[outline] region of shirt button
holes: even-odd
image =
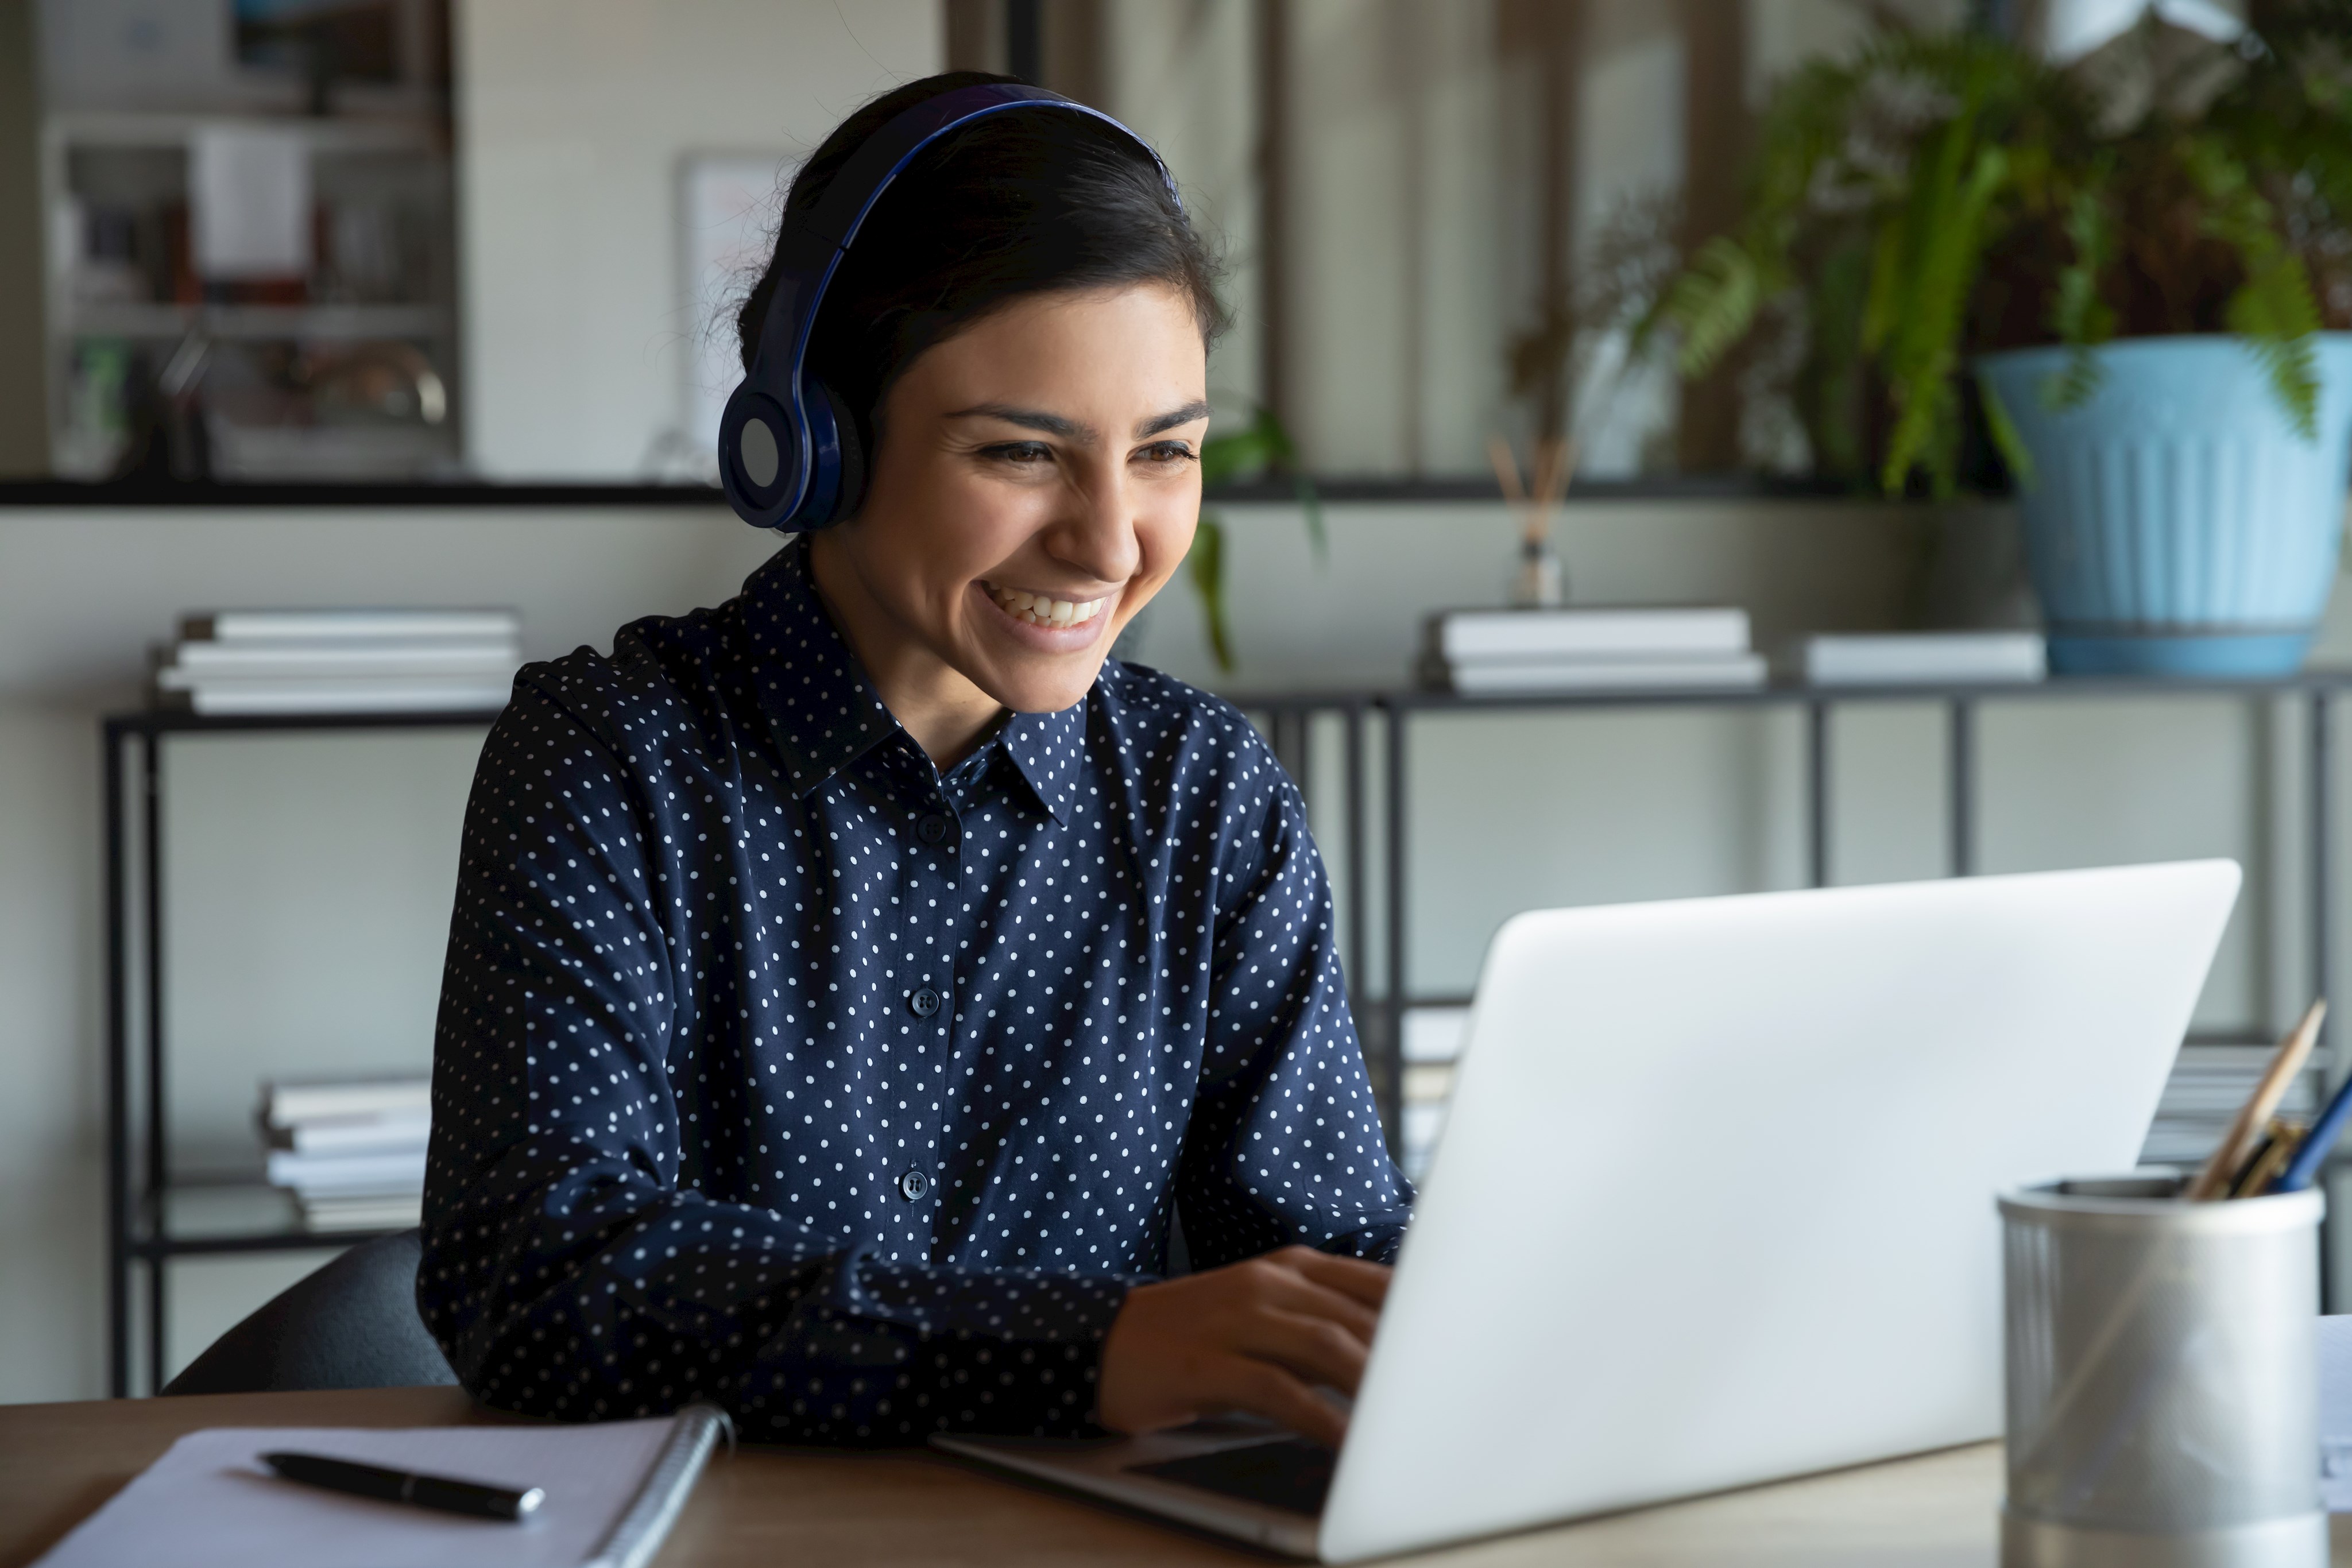
[[[898,1177],[898,1188],[908,1200],[920,1200],[929,1189],[929,1178],[922,1172],[909,1170]]]
[[[908,999],[911,1009],[918,1017],[928,1018],[933,1016],[939,1009],[940,1003],[940,993],[927,986],[916,989]]]
[[[919,838],[927,844],[936,846],[943,841],[948,835],[949,824],[946,817],[937,814],[926,815],[920,821],[918,830]]]

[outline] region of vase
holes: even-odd
[[[1977,371],[2010,416],[2035,467],[2017,486],[2028,565],[2043,612],[2052,670],[2061,674],[2128,674],[2255,679],[2292,675],[2302,664],[2332,589],[2352,474],[2352,333],[2321,333],[2315,341],[2320,385],[2315,434],[2298,433],[2248,344],[2225,335],[2120,340],[2094,350],[2104,374],[2096,391],[2078,406],[2053,410],[2045,391],[2073,352],[2059,346],[1983,355]]]

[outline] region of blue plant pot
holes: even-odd
[[[2063,347],[2011,350],[1983,356],[1978,371],[2009,413],[2037,471],[2019,495],[2029,569],[2043,609],[2052,670],[2061,674],[2263,678],[2299,670],[2332,589],[2352,473],[2352,333],[2323,333],[2316,342],[2321,387],[2316,440],[2297,434],[2246,345],[2224,335],[2123,340],[2095,350],[2106,374],[2095,395],[2063,413],[2048,408],[2043,387],[2069,361]]]

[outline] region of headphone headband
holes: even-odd
[[[950,89],[903,110],[872,133],[845,160],[812,211],[797,221],[788,213],[778,237],[774,287],[767,305],[752,366],[726,404],[718,441],[721,482],[737,514],[754,526],[810,530],[841,520],[861,499],[864,474],[854,422],[827,388],[805,377],[804,361],[820,306],[842,257],[890,183],[928,146],[952,131],[1015,108],[1052,108],[1087,116],[1118,131],[1150,157],[1181,212],[1181,202],[1173,176],[1150,145],[1114,118],[1048,89],[1011,83],[991,83]]]

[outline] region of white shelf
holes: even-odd
[[[197,329],[214,339],[247,340],[288,339],[322,340],[432,338],[446,335],[451,329],[451,313],[442,306],[413,305],[195,306],[150,303],[82,304],[72,308],[66,325],[69,336],[176,340]]]
[[[431,119],[327,117],[318,118],[299,115],[184,114],[98,111],[62,111],[49,115],[45,130],[48,138],[66,146],[132,148],[184,147],[200,130],[219,127],[251,129],[258,125],[299,135],[309,141],[314,152],[434,152],[446,150],[445,134]]]

